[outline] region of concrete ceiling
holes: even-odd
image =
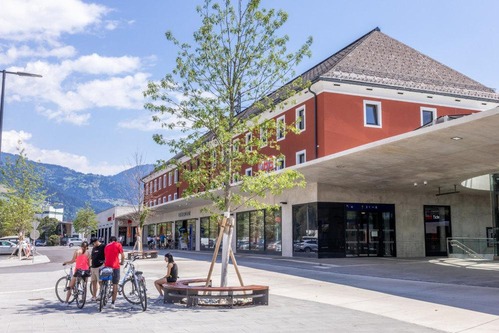
[[[445,192],[453,191],[456,184],[459,191],[471,191],[459,186],[462,182],[470,178],[499,171],[499,107],[490,110],[427,127],[328,156],[294,167],[305,175],[307,182],[325,183],[342,187],[401,191],[414,190],[414,183],[418,183],[417,191],[432,193]],[[452,140],[459,136],[462,140]],[[425,180],[428,185],[423,185]]]

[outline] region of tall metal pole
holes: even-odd
[[[1,153],[2,136],[3,128],[3,115],[4,99],[5,81],[6,75],[6,71],[4,70],[2,70],[2,84],[1,88],[0,105],[0,155]]]
[[[1,153],[2,136],[3,128],[3,118],[4,100],[4,96],[5,84],[6,74],[12,74],[20,76],[38,77],[42,77],[42,75],[23,72],[12,72],[4,70],[2,70],[2,83],[0,101],[0,155]]]

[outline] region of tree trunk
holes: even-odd
[[[226,215],[229,215],[224,231],[222,242],[222,257],[221,278],[221,282],[220,286],[223,287],[227,286],[228,270],[229,259],[230,255],[234,223],[233,219],[230,215],[226,213]]]
[[[133,250],[135,250],[135,248],[138,252],[142,252],[143,251],[142,242],[142,231],[143,227],[139,226],[137,228],[136,241]]]

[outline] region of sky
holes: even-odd
[[[140,154],[146,164],[171,157],[168,147],[156,144],[151,137],[156,133],[170,134],[152,121],[150,112],[144,109],[143,93],[148,82],[158,80],[174,69],[177,49],[165,39],[165,32],[170,31],[181,41],[191,42],[193,33],[200,25],[200,18],[195,9],[203,0],[87,1],[77,0],[0,0],[0,70],[19,71],[40,74],[43,78],[25,77],[6,74],[1,152],[16,153],[20,144],[30,160],[63,166],[85,173],[113,175],[134,165],[134,156]],[[282,9],[289,14],[288,20],[279,33],[290,37],[289,50],[297,50],[309,36],[313,36],[312,55],[297,66],[296,74],[302,73],[378,26],[383,33],[454,69],[491,88],[499,89],[499,0],[417,0],[263,0],[261,7]]]

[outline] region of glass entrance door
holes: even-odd
[[[394,210],[392,205],[361,205],[356,204],[352,205],[347,205],[346,220],[346,256],[395,256],[395,231]]]
[[[425,248],[426,256],[447,256],[447,238],[452,236],[451,231],[450,206],[424,206],[425,236]]]

